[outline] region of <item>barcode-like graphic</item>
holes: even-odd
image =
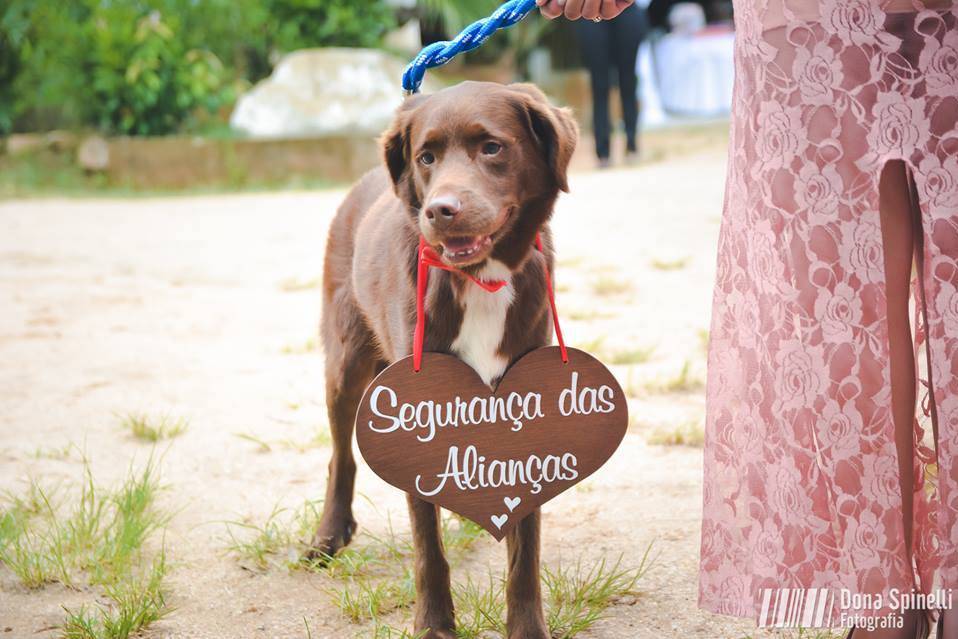
[[[824,588],[800,589],[779,588],[779,589],[762,589],[762,600],[758,623],[759,627],[784,628],[820,628],[828,624],[835,604],[835,595],[833,591]]]

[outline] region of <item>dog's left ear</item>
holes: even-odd
[[[524,83],[516,83],[508,86],[518,96],[518,105],[523,111],[529,128],[540,146],[556,180],[556,184],[560,190],[568,192],[568,167],[578,141],[578,127],[569,109],[553,107],[544,93],[535,85]]]
[[[415,191],[409,170],[411,153],[409,139],[412,114],[427,98],[422,95],[414,95],[405,99],[402,105],[397,109],[393,122],[388,130],[382,136],[383,159],[388,170],[398,197],[416,206],[411,200],[415,198]]]

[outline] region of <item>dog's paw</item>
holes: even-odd
[[[343,548],[349,544],[358,526],[355,520],[350,517],[344,520],[327,522],[323,520],[315,534],[305,557],[307,561],[317,565],[324,566]]]

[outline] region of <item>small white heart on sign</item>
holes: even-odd
[[[495,515],[491,516],[491,520],[494,525],[499,529],[501,529],[508,519],[508,515],[502,514],[504,515]]]
[[[521,503],[521,498],[517,497],[506,497],[502,500],[510,512],[513,512],[517,506]]]

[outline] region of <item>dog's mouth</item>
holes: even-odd
[[[452,264],[467,264],[475,261],[486,254],[492,245],[492,235],[480,235],[476,236],[453,237],[442,240],[440,244],[443,257]]]
[[[463,266],[476,264],[487,258],[492,251],[492,247],[506,228],[508,220],[512,217],[513,207],[508,207],[504,212],[495,231],[488,234],[453,236],[443,238],[439,240],[439,246],[443,259],[452,266]]]

